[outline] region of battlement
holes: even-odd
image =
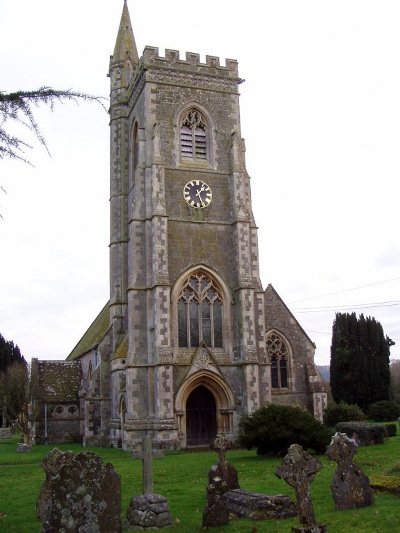
[[[141,60],[147,67],[153,65],[160,68],[174,67],[175,69],[190,70],[196,69],[198,72],[231,77],[238,77],[238,62],[233,59],[225,59],[225,65],[221,65],[219,57],[206,55],[206,63],[200,62],[200,54],[190,52],[186,52],[184,60],[180,58],[180,54],[178,50],[165,49],[165,57],[159,55],[159,49],[155,47],[146,46],[143,53]]]

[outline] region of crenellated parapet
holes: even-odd
[[[190,52],[186,52],[184,60],[180,58],[180,51],[169,49],[165,50],[165,57],[159,55],[159,48],[147,46],[144,50],[142,59],[146,65],[161,68],[172,67],[187,72],[194,69],[199,72],[211,75],[218,75],[228,77],[238,77],[238,64],[235,59],[225,59],[225,65],[221,65],[219,57],[206,55],[206,63],[200,62],[200,54]]]
[[[160,56],[158,48],[147,46],[144,51],[130,85],[130,104],[134,101],[142,89],[144,81],[179,86],[187,86],[209,90],[215,90],[237,94],[239,84],[245,81],[238,77],[238,61],[231,59],[226,59],[222,65],[219,57],[206,55],[206,63],[200,62],[200,54],[186,52],[185,59],[181,59],[179,51],[167,49],[164,56]]]

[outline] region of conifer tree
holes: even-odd
[[[0,372],[5,372],[8,367],[15,363],[22,363],[26,364],[26,362],[20,351],[18,345],[14,345],[14,341],[6,341],[4,337],[0,333]]]
[[[42,104],[47,105],[52,111],[56,102],[73,101],[77,103],[80,101],[94,101],[101,104],[104,109],[106,109],[103,103],[104,98],[83,93],[69,89],[67,90],[57,90],[50,87],[42,87],[38,89],[30,91],[20,91],[8,93],[0,90],[0,159],[7,158],[18,159],[27,163],[31,162],[24,157],[25,150],[33,147],[20,137],[11,133],[6,130],[6,125],[11,122],[21,125],[33,133],[37,140],[48,150],[47,144],[34,115],[34,108]]]
[[[385,337],[381,324],[371,317],[366,317],[362,314],[357,318],[355,313],[347,314],[337,313],[333,324],[330,367],[330,382],[333,399],[338,403],[342,400],[348,404],[356,404],[364,410],[371,404],[377,401],[390,400],[390,368],[389,364],[390,348],[394,343],[388,336]]]
[[[0,428],[4,425],[9,415],[9,411],[10,397],[9,392],[15,389],[14,382],[11,382],[9,378],[9,373],[11,368],[16,367],[25,369],[19,373],[24,376],[24,372],[27,368],[27,363],[22,355],[18,346],[12,341],[6,341],[4,337],[0,333]],[[15,391],[13,393],[15,396]]]

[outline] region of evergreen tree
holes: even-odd
[[[22,355],[18,346],[12,341],[6,341],[4,337],[0,333],[0,428],[4,424],[7,419],[8,386],[9,384],[7,371],[14,365],[21,365],[25,368],[27,367],[27,363]]]
[[[7,157],[21,160],[27,163],[30,163],[24,156],[24,151],[31,146],[27,142],[11,133],[6,130],[5,124],[10,122],[21,124],[26,128],[31,131],[38,141],[48,150],[46,142],[40,130],[33,112],[34,108],[41,104],[48,105],[52,111],[56,102],[71,101],[77,102],[82,101],[94,101],[101,104],[104,109],[104,98],[83,93],[69,89],[67,90],[56,90],[49,87],[43,87],[32,91],[20,91],[8,93],[0,90],[0,160]]]
[[[363,409],[367,409],[368,405],[378,401],[390,399],[390,369],[389,364],[390,348],[394,343],[389,337],[385,336],[381,324],[371,317],[365,317],[361,314],[358,318],[355,313],[347,314],[337,313],[333,324],[330,367],[330,382],[333,400],[338,403],[341,401],[350,404],[356,404]]]
[[[20,351],[18,345],[14,345],[14,341],[6,341],[4,337],[0,333],[0,372],[5,372],[8,367],[15,363],[22,363],[26,364],[26,362]]]

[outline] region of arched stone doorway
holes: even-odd
[[[175,399],[175,413],[177,417],[179,439],[181,447],[210,444],[217,434],[221,434],[232,440],[237,437],[236,403],[231,389],[227,382],[218,373],[203,369],[188,376],[179,389]],[[202,420],[207,415],[212,420]],[[203,422],[203,429],[200,427]]]
[[[189,394],[186,404],[186,426],[187,446],[209,445],[215,437],[217,433],[216,404],[214,397],[210,390],[201,384]]]

